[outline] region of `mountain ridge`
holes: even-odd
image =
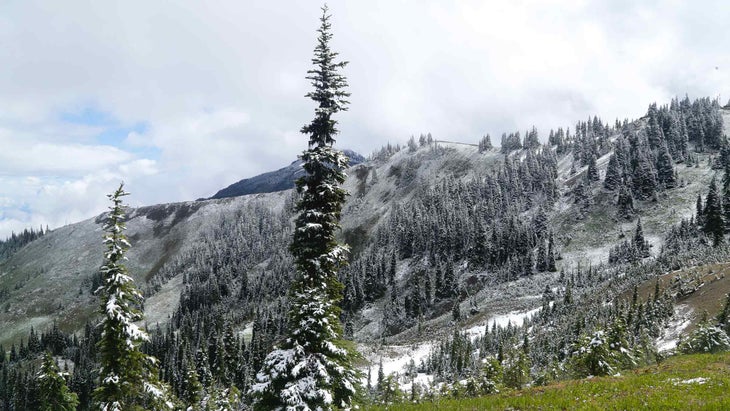
[[[218,199],[251,194],[255,194],[281,191],[293,188],[297,179],[305,174],[301,167],[302,161],[298,159],[287,166],[274,171],[266,172],[253,177],[242,179],[220,190],[207,199]],[[354,166],[363,162],[365,158],[359,154],[346,148],[343,152],[348,158],[350,162],[350,166]]]

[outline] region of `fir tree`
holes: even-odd
[[[101,338],[98,343],[101,365],[99,386],[94,392],[94,398],[100,409],[107,411],[116,410],[171,409],[173,405],[168,397],[167,388],[158,381],[157,359],[142,352],[139,345],[149,340],[148,333],[133,323],[143,320],[143,314],[140,309],[143,298],[124,264],[126,251],[131,247],[124,233],[125,228],[125,216],[122,197],[129,194],[123,190],[123,184],[112,194],[108,195],[113,204],[104,227],[106,234],[103,241],[107,248],[104,257],[104,263],[101,269],[102,278],[100,311],[103,317]]]
[[[705,203],[703,212],[704,222],[703,230],[713,239],[713,245],[716,246],[723,242],[724,232],[725,228],[724,223],[721,203],[721,199],[718,194],[715,178],[714,177],[711,181],[708,194]]]
[[[668,189],[676,187],[676,179],[674,171],[672,158],[667,147],[666,143],[662,143],[660,147],[656,162],[657,176],[658,181],[663,187]]]
[[[643,231],[640,218],[637,220],[637,224],[633,240],[633,244],[640,258],[645,258],[650,256],[649,247],[649,243],[644,239]]]
[[[627,219],[631,219],[634,214],[634,202],[633,197],[630,190],[626,186],[622,185],[620,189],[617,201],[617,213],[620,218]]]
[[[487,134],[479,141],[478,145],[478,149],[479,153],[490,151],[493,147],[491,142],[491,138],[489,134]]]
[[[347,192],[340,187],[345,178],[343,171],[347,164],[347,158],[332,146],[338,131],[332,115],[346,109],[348,93],[343,89],[347,86],[346,78],[337,72],[347,63],[336,61],[338,54],[330,49],[331,32],[330,15],[324,6],[318,40],[312,61],[315,67],[308,72],[315,90],[306,95],[318,104],[313,121],[302,128],[302,133],[310,135],[309,148],[301,157],[306,174],[296,182],[301,198],[297,205],[298,217],[290,250],[295,259],[297,275],[291,286],[288,336],[282,345],[268,354],[252,388],[255,408],[263,410],[295,410],[348,408],[356,392],[357,374],[351,363],[353,352],[342,338],[342,327],[339,319],[343,285],[338,281],[337,272],[345,263],[348,247],[337,243],[334,238]]]
[[[71,392],[68,388],[64,377],[55,361],[49,352],[46,352],[40,372],[38,376],[40,392],[40,411],[70,411],[75,410],[79,403],[77,394]]]
[[[616,155],[611,155],[608,165],[604,182],[604,188],[610,191],[614,191],[620,186],[622,179],[621,171],[621,167],[617,158]]]
[[[697,224],[703,226],[704,224],[704,208],[701,194],[698,194],[696,202],[696,213],[695,220]]]
[[[638,151],[636,161],[635,159],[636,166],[634,170],[632,178],[633,187],[633,193],[637,198],[642,200],[655,199],[656,192],[657,188],[656,173],[646,154],[642,151]]]
[[[600,179],[597,167],[595,155],[591,155],[588,162],[587,175],[587,179],[589,183],[591,183],[599,180]]]

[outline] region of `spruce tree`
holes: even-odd
[[[79,403],[77,394],[71,392],[68,388],[64,377],[55,361],[49,352],[45,353],[40,372],[38,376],[40,392],[40,411],[70,411],[75,410]]]
[[[658,181],[663,187],[668,189],[676,187],[676,180],[672,158],[667,147],[666,143],[662,143],[659,148],[658,154],[656,162],[657,176]]]
[[[616,155],[611,155],[608,165],[604,182],[604,188],[610,191],[614,191],[621,185],[622,179],[621,167],[619,163],[618,159]]]
[[[721,201],[717,188],[714,176],[711,181],[708,194],[706,198],[704,210],[704,230],[713,240],[713,245],[716,246],[723,242],[724,232],[725,229],[724,224]]]
[[[617,200],[617,217],[625,219],[631,219],[634,214],[634,202],[633,197],[630,190],[623,184],[620,189],[619,194]]]
[[[149,341],[148,333],[134,323],[143,320],[143,314],[140,309],[143,299],[124,263],[126,259],[125,254],[130,245],[125,235],[125,215],[122,197],[127,196],[122,183],[113,194],[108,195],[113,204],[104,226],[106,251],[104,255],[104,263],[101,268],[102,284],[99,290],[101,297],[100,311],[103,317],[101,338],[98,343],[101,366],[99,374],[99,384],[94,393],[94,399],[100,409],[107,411],[116,410],[147,410],[172,409],[173,405],[170,400],[167,387],[158,380],[157,359],[142,352],[140,347],[143,342]]]
[[[650,256],[649,246],[648,242],[644,239],[643,231],[640,218],[637,221],[635,233],[633,239],[633,243],[634,247],[638,254],[638,257],[645,258]]]
[[[336,243],[335,234],[338,229],[341,211],[347,192],[339,186],[344,182],[347,159],[341,152],[332,148],[338,131],[332,115],[346,109],[348,93],[344,90],[347,85],[345,77],[337,72],[347,64],[336,60],[338,54],[330,49],[331,31],[330,16],[325,5],[322,14],[318,40],[312,61],[315,69],[308,71],[314,90],[306,95],[317,103],[314,120],[302,128],[302,133],[309,135],[309,148],[301,157],[306,174],[296,182],[301,198],[297,205],[298,216],[290,250],[294,257],[297,275],[291,286],[288,335],[281,345],[268,354],[251,390],[255,408],[262,410],[297,410],[347,408],[356,394],[357,374],[351,363],[355,351],[342,338],[342,327],[339,319],[343,285],[338,281],[337,272],[345,263],[348,246]]]
[[[587,179],[589,183],[591,183],[597,181],[600,179],[597,167],[595,155],[591,155],[588,161],[587,175]]]

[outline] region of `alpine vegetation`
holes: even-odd
[[[124,264],[126,251],[131,247],[124,233],[125,228],[125,216],[122,197],[128,195],[121,184],[113,194],[108,195],[113,204],[104,227],[106,251],[104,255],[104,263],[101,269],[102,278],[100,311],[103,317],[101,338],[98,343],[101,367],[99,374],[99,385],[94,392],[94,399],[100,409],[105,411],[128,410],[151,410],[172,409],[173,405],[167,393],[167,388],[158,378],[157,359],[142,352],[139,345],[149,340],[148,334],[134,323],[143,319],[143,314],[140,309],[143,298]]]
[[[339,303],[342,299],[343,285],[338,281],[337,272],[345,264],[349,247],[336,242],[335,237],[347,192],[340,187],[346,177],[342,170],[347,167],[347,158],[333,146],[338,129],[331,115],[347,109],[346,78],[336,71],[348,63],[336,61],[338,54],[330,49],[331,32],[330,15],[324,6],[318,40],[312,61],[315,67],[307,73],[314,89],[306,95],[317,103],[315,118],[300,131],[309,135],[309,148],[301,156],[306,174],[296,181],[297,190],[301,197],[296,207],[299,214],[295,221],[295,229],[290,247],[298,274],[290,287],[290,300],[288,332],[282,344],[267,355],[251,389],[256,410],[321,410],[349,406],[356,392],[357,374],[351,362],[354,352],[342,338]]]

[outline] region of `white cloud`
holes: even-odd
[[[302,97],[310,87],[304,77],[310,63],[319,15],[318,5],[310,2],[227,1],[206,3],[191,0],[167,4],[131,0],[113,6],[94,2],[29,1],[0,3],[0,62],[0,180],[0,239],[13,227],[71,222],[103,209],[106,194],[123,178],[139,204],[186,200],[209,195],[234,181],[288,164],[307,144],[298,131],[312,116],[313,104]],[[641,116],[651,101],[665,102],[674,95],[730,97],[730,56],[725,49],[730,37],[725,27],[730,18],[730,8],[722,1],[664,2],[660,7],[632,1],[514,1],[507,2],[415,0],[353,2],[332,0],[334,47],[350,63],[345,70],[352,94],[350,111],[341,114],[339,145],[367,154],[389,140],[403,142],[409,135],[429,131],[438,137],[475,141],[487,131],[497,140],[502,131],[523,130],[534,124],[543,131],[597,114],[607,119]],[[98,141],[106,125],[64,123],[61,114],[90,108],[109,114],[122,127],[145,124],[117,141]]]

